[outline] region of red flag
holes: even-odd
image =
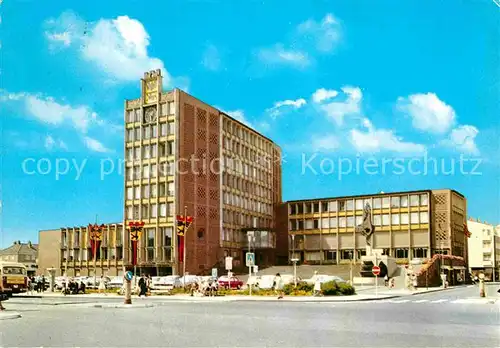
[[[184,237],[183,235],[179,235],[177,236],[178,242],[178,258],[179,262],[183,262],[184,260]]]
[[[177,228],[177,236],[178,254],[178,258],[179,262],[183,262],[184,260],[184,242],[185,234],[187,230],[192,223],[193,221],[193,217],[189,216],[178,215],[176,216]]]
[[[135,266],[137,265],[138,255],[138,241],[136,240],[132,240],[132,265]]]

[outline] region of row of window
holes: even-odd
[[[127,200],[140,199],[144,199],[160,197],[174,196],[174,182],[164,182],[162,183],[152,184],[148,184],[140,186],[131,187],[127,187],[126,192],[126,196]]]
[[[404,195],[388,197],[357,199],[338,200],[329,202],[311,202],[291,203],[289,206],[289,212],[291,215],[298,214],[304,214],[326,212],[351,211],[356,210],[363,210],[366,204],[370,204],[371,208],[375,209],[386,208],[413,207],[424,206],[428,206],[428,194],[410,195],[411,196]]]
[[[127,161],[146,159],[152,158],[163,157],[174,155],[175,149],[173,141],[166,142],[161,142],[157,144],[138,146],[131,148],[126,148],[126,155]]]
[[[69,234],[70,237],[68,238],[68,233],[64,232],[61,235],[61,244],[64,248],[68,246],[68,239],[70,239],[73,247],[77,248],[84,244],[87,240],[87,234],[82,234],[78,231]],[[117,231],[109,231],[103,230],[103,241],[113,244],[115,243],[115,237],[116,239],[116,244],[120,244],[122,240],[122,232],[121,228]]]
[[[255,234],[252,242],[251,243],[252,248],[276,248],[276,234],[273,232],[261,231]],[[242,231],[237,229],[223,228],[220,237],[222,241],[237,243],[239,243],[246,247],[248,246],[248,239],[247,232]]]
[[[231,170],[238,174],[243,175],[247,177],[251,177],[260,181],[271,182],[272,178],[270,172],[257,167],[257,166],[243,162],[241,158],[235,158],[224,156],[223,157],[221,164],[222,167],[227,170]]]
[[[146,125],[141,127],[131,128],[126,130],[126,141],[137,141],[142,140],[153,139],[158,137],[158,126],[154,124],[152,125]],[[175,135],[175,126],[174,122],[169,122],[165,123],[160,123],[159,126],[160,131],[159,136],[164,137],[170,135]]]
[[[354,227],[361,224],[363,220],[363,216],[338,217],[315,219],[309,219],[303,220],[295,219],[291,219],[289,223],[289,229],[292,230],[324,229],[333,228]],[[429,212],[415,212],[413,213],[400,213],[386,214],[378,215],[380,214],[373,215],[373,224],[376,226],[403,225],[425,223],[429,223]]]
[[[137,108],[139,109],[135,109],[127,111],[126,117],[126,121],[127,123],[136,122],[142,122],[142,108]],[[168,103],[164,103],[160,104],[160,115],[161,117],[166,116],[170,116],[175,114],[175,106],[174,102],[166,102]]]
[[[84,249],[79,249],[63,250],[61,256],[64,261],[89,261],[95,259],[91,248],[86,248]],[[97,254],[97,259],[102,260],[123,260],[123,247],[111,248],[101,247]]]
[[[329,250],[314,252],[306,252],[303,258],[307,261],[337,261],[337,255],[340,260],[352,260],[356,257],[357,260],[366,255],[366,249],[343,249],[341,250]],[[383,250],[383,255],[388,255],[397,258],[409,258],[409,248],[387,248]],[[426,248],[413,248],[412,251],[413,258],[427,258],[429,254],[429,250]],[[291,253],[289,258],[297,258],[302,261],[300,253]]]
[[[223,181],[223,185],[224,185],[230,188],[234,188],[238,190],[246,193],[250,193],[257,196],[265,198],[271,199],[271,189],[257,183],[255,183],[245,178],[241,178],[227,173],[223,173],[222,177]]]
[[[126,207],[126,218],[129,220],[133,220],[153,218],[162,217],[173,216],[175,208],[173,203],[161,203],[157,204],[145,204],[129,206]]]
[[[250,210],[256,212],[265,214],[272,215],[273,208],[272,204],[264,203],[254,199],[250,198],[240,197],[239,195],[228,192],[223,192],[223,203],[229,205],[242,208],[246,210]],[[266,198],[271,200],[270,191],[269,194]]]
[[[158,165],[156,164],[147,164],[143,165],[141,170],[141,166],[137,165],[132,167],[127,167],[125,173],[127,180],[136,180],[150,178],[155,178],[157,177],[162,178],[167,176],[171,176],[175,174],[175,169],[174,162],[163,162]]]
[[[231,152],[237,156],[243,158],[248,159],[254,163],[258,164],[270,170],[272,165],[275,161],[279,162],[280,158],[274,158],[274,155],[268,152],[262,153],[259,152],[250,147],[243,144],[239,142],[239,139],[231,139],[227,137],[224,137],[223,148]]]
[[[237,123],[233,121],[228,119],[223,119],[223,130],[232,135],[264,151],[269,153],[272,152],[272,145],[269,141]]]
[[[257,217],[247,214],[237,212],[225,209],[223,211],[223,222],[241,226],[246,228],[247,227],[262,227],[271,228],[271,219],[261,217]]]

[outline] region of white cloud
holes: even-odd
[[[92,151],[97,152],[104,153],[111,152],[111,150],[107,148],[99,141],[93,138],[86,136],[83,139],[86,146],[86,147]]]
[[[338,94],[338,92],[334,90],[329,90],[322,88],[320,88],[313,93],[312,98],[315,103],[320,103],[326,100],[336,97]]]
[[[202,65],[207,69],[211,71],[217,71],[220,69],[221,65],[221,59],[219,51],[214,45],[210,44],[211,45],[208,45],[203,54],[202,61]]]
[[[149,55],[148,50],[150,43],[150,36],[141,22],[127,16],[120,16],[115,19],[101,19],[94,23],[88,23],[76,15],[70,12],[65,12],[56,19],[49,19],[46,23],[47,28],[46,37],[53,45],[58,43],[67,46],[74,46],[78,48],[82,58],[96,65],[114,81],[136,81],[143,77],[144,72],[161,68],[165,86],[171,86],[172,80],[161,59]]]
[[[325,150],[335,150],[339,148],[340,147],[340,143],[338,138],[337,137],[332,135],[327,135],[329,136],[317,136],[312,139],[312,148],[318,151]]]
[[[410,142],[406,142],[400,137],[396,136],[392,130],[381,129],[377,130],[369,123],[368,131],[364,132],[354,129],[350,131],[350,141],[356,150],[363,153],[375,153],[387,151],[390,152],[394,152],[404,154],[420,154],[426,151],[425,145]]]
[[[433,93],[428,93],[426,94],[415,94],[411,95],[406,98],[400,97],[398,100],[397,105],[398,109],[410,115],[413,121],[413,126],[417,129],[434,133],[445,133],[455,124],[456,116],[454,109],[441,100]]]
[[[258,58],[263,62],[269,65],[288,65],[299,68],[302,68],[310,64],[310,60],[307,53],[297,50],[290,49],[286,49],[282,44],[277,44],[272,47],[268,48],[263,48],[258,51]]]
[[[346,96],[346,100],[342,102],[333,102],[321,104],[320,108],[325,112],[327,116],[333,119],[338,125],[342,125],[344,121],[345,116],[356,114],[360,114],[361,110],[362,90],[358,87],[345,86],[341,89]]]
[[[44,146],[49,151],[59,147],[60,149],[67,150],[68,148],[64,141],[60,140],[55,140],[52,136],[48,135],[45,137]]]
[[[458,150],[469,154],[478,155],[479,151],[475,142],[475,137],[479,134],[479,130],[475,127],[470,125],[460,125],[452,130],[447,138],[440,143],[445,146],[454,148]]]
[[[341,39],[341,23],[331,14],[327,14],[321,21],[317,21],[310,19],[300,24],[297,29],[298,33],[304,35],[314,41],[317,50],[324,52],[330,52],[337,46]]]
[[[279,101],[274,103],[273,107],[267,109],[267,112],[269,112],[271,116],[275,117],[275,116],[279,115],[280,111],[281,108],[290,106],[294,109],[299,109],[305,105],[307,104],[306,100],[302,98],[298,98],[300,99],[293,100],[289,100]]]

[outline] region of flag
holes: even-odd
[[[183,262],[184,258],[184,242],[185,234],[188,229],[189,228],[193,221],[193,217],[189,216],[177,215],[176,219],[177,223],[177,236],[178,254],[178,258],[179,262]]]
[[[129,222],[130,234],[131,247],[132,255],[131,261],[133,266],[136,266],[138,261],[138,245],[142,232],[145,223],[143,222]]]
[[[103,230],[105,226],[104,224],[99,225],[95,224],[94,225],[90,224],[89,223],[88,229],[89,237],[91,245],[92,255],[93,256],[95,262],[97,260],[98,252],[100,251],[100,247],[103,237]]]

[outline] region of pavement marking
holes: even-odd
[[[448,299],[440,299],[438,300],[430,301],[430,303],[441,303],[449,301]]]
[[[429,300],[416,300],[418,301],[413,301],[413,303],[420,303],[429,302]]]

